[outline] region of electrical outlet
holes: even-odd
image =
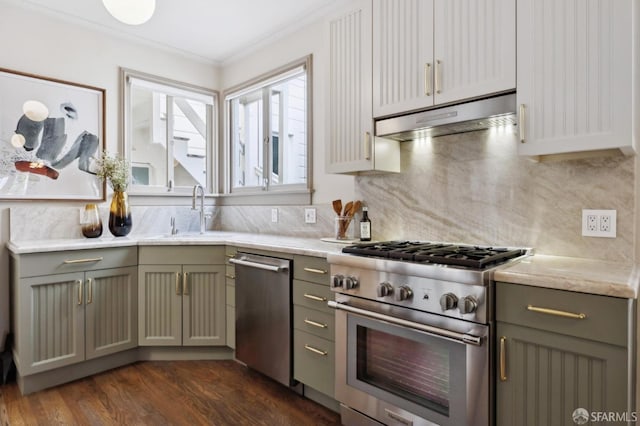
[[[271,211],[271,222],[276,223],[278,222],[278,209],[276,208],[272,208]]]
[[[305,223],[310,224],[315,224],[316,222],[316,209],[314,208],[306,208],[304,209],[305,219]]]
[[[616,238],[616,210],[594,210],[582,209],[582,236],[599,237]]]

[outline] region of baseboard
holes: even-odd
[[[309,399],[335,412],[340,412],[340,403],[331,397],[312,388],[306,385],[304,387],[304,396]]]

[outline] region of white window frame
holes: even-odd
[[[312,191],[312,147],[313,143],[312,108],[312,94],[313,90],[312,69],[312,54],[234,87],[224,90],[224,102],[225,116],[224,121],[225,139],[224,167],[220,167],[224,172],[224,198],[221,204],[310,204]],[[306,177],[306,183],[268,185],[247,187],[234,187],[232,180],[233,153],[231,103],[235,99],[249,93],[264,89],[263,99],[268,99],[267,88],[277,83],[288,79],[301,71],[305,70],[306,76]],[[270,120],[270,108],[269,101],[264,101],[265,109],[263,124],[263,135],[269,135],[269,148],[271,148],[272,134]],[[272,161],[271,149],[264,149],[264,163],[269,165],[268,170],[271,171]]]
[[[206,133],[206,184],[204,189],[207,194],[215,193],[218,186],[218,171],[217,167],[219,163],[218,148],[218,102],[219,96],[217,91],[125,68],[121,68],[120,71],[122,100],[121,104],[123,151],[126,159],[132,159],[131,151],[133,146],[131,118],[131,105],[130,98],[132,84],[143,87],[156,88],[167,96],[167,115],[172,108],[172,99],[176,96],[196,100],[207,104],[207,118],[211,124]],[[132,195],[187,195],[191,196],[193,187],[176,187],[173,183],[172,175],[173,171],[172,151],[167,145],[167,179],[166,186],[131,185],[128,192]],[[173,134],[170,120],[167,120],[167,135]]]

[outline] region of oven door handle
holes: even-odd
[[[479,346],[482,344],[482,338],[470,334],[457,332],[437,327],[393,317],[387,315],[358,308],[334,301],[328,301],[328,306],[332,308],[345,311],[351,313],[358,314],[363,316],[388,322],[395,325],[407,327],[419,330],[429,334],[449,338],[464,343]]]

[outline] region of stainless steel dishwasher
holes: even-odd
[[[235,264],[236,286],[236,358],[251,368],[262,373],[287,386],[292,386],[292,364],[291,331],[292,327],[291,310],[291,260],[244,253],[239,252],[229,261]]]

